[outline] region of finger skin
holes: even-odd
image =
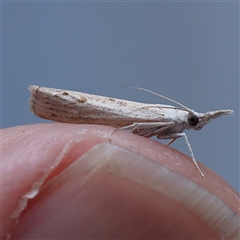
[[[159,163],[200,186],[223,201],[228,207],[238,214],[239,194],[235,191],[222,179],[215,173],[203,166],[201,168],[206,176],[203,180],[189,158],[173,149],[154,141],[108,127],[93,125],[83,125],[52,123],[21,126],[2,130],[3,141],[2,146],[2,165],[3,169],[2,188],[3,198],[2,202],[3,208],[2,222],[3,226],[2,237],[11,232],[13,238],[22,237],[27,230],[27,218],[35,213],[38,203],[45,211],[49,203],[43,203],[44,198],[52,198],[48,194],[53,187],[59,183],[59,178],[64,179],[61,174],[82,156],[95,146],[101,143],[107,142]],[[71,235],[67,230],[71,228],[66,227],[66,235],[77,238],[84,237],[96,238],[109,236],[116,237],[146,238],[151,237],[168,237],[170,233],[175,236],[180,233],[176,229],[176,235],[172,234],[175,229],[170,223],[181,215],[181,222],[187,222],[189,227],[185,231],[183,236],[193,236],[192,230],[201,232],[203,237],[214,237],[216,233],[211,229],[198,221],[195,222],[184,213],[185,209],[173,199],[159,198],[159,193],[154,192],[151,188],[137,184],[135,182],[109,176],[105,173],[93,175],[87,182],[83,189],[79,189],[84,196],[80,203],[85,202],[85,208],[81,209],[80,219],[74,221],[81,230],[81,234],[86,230],[86,235],[76,236],[79,232],[71,231]],[[88,228],[82,223],[90,221],[94,227],[94,221],[98,222],[101,215],[106,217],[100,220],[107,223],[101,225],[101,231],[96,231],[96,237],[92,228]],[[121,215],[115,223],[111,218],[111,214],[123,206],[127,206],[128,211],[121,210]],[[68,176],[76,176],[68,181],[69,186],[73,186],[76,178],[80,173],[84,175],[86,171],[80,171],[85,165],[81,165],[76,175],[68,173]],[[151,228],[151,231],[139,231],[147,226],[146,222],[154,226],[166,226],[164,231],[160,228]],[[170,208],[174,211],[170,214],[164,215],[162,209]],[[104,230],[111,224],[115,236]],[[68,218],[73,219],[74,210],[68,210]],[[126,152],[117,149],[116,159]],[[91,210],[91,214],[84,212],[88,203]],[[17,227],[12,231],[18,220],[17,214],[21,215]],[[73,191],[67,196],[74,198]],[[94,189],[91,194],[85,189]],[[121,222],[121,231],[116,227]],[[133,159],[137,156],[129,154],[130,158]],[[64,195],[58,192],[58,199]],[[167,232],[168,225],[172,230]],[[148,165],[144,159],[142,163]],[[129,212],[133,213],[129,219]],[[161,212],[161,217],[156,213]],[[22,221],[25,228],[21,227]],[[80,209],[78,204],[76,209]],[[63,192],[67,192],[68,188]],[[95,201],[88,200],[95,199]]]

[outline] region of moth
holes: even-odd
[[[149,104],[130,101],[107,97],[72,91],[50,88],[42,87],[33,85],[29,87],[31,93],[30,104],[31,110],[36,116],[55,121],[68,123],[87,124],[93,124],[106,125],[126,130],[130,130],[135,134],[149,138],[155,136],[159,139],[169,139],[170,141],[167,145],[173,143],[177,138],[184,137],[193,161],[202,177],[204,177],[203,173],[196,161],[189,141],[186,134],[182,131],[190,129],[200,130],[212,120],[224,115],[232,114],[233,110],[223,110],[211,111],[204,113],[199,113],[192,110],[180,103],[169,98],[146,89],[134,87],[136,89],[143,90],[152,93],[170,101],[178,105],[179,107],[161,104]]]

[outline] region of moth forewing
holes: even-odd
[[[30,103],[32,112],[37,116],[47,119],[62,122],[84,124],[84,123],[91,124],[109,125],[115,127],[122,127],[130,125],[135,122],[151,123],[171,121],[171,115],[176,115],[177,108],[169,105],[157,105],[141,103],[130,101],[106,97],[71,91],[69,91],[35,86],[30,86],[31,96]]]
[[[49,88],[31,85],[29,89],[31,93],[30,103],[32,112],[37,116],[47,119],[60,122],[86,124],[93,124],[106,125],[123,129],[130,130],[135,134],[146,137],[156,136],[160,139],[171,139],[170,144],[180,137],[184,137],[193,161],[203,178],[204,175],[196,161],[190,144],[186,135],[183,131],[186,129],[200,130],[201,128],[212,120],[221,116],[233,113],[233,110],[222,110],[203,113],[198,113],[190,109],[174,100],[148,90],[140,88],[135,88],[150,92],[178,104],[181,108],[169,105],[157,104],[150,104],[142,103],[107,97],[72,91]]]

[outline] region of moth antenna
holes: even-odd
[[[174,100],[163,95],[159,94],[155,92],[144,88],[138,87],[127,87],[129,88],[136,89],[151,93],[155,95],[170,101],[177,104],[190,112],[193,112],[193,110],[192,110],[180,103]]]

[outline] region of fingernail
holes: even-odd
[[[198,221],[208,224],[209,215],[201,213],[206,210],[206,204],[197,204],[200,198],[204,202],[209,196],[213,201],[215,197],[194,183],[186,179],[158,163],[139,155],[108,143],[103,143],[94,147],[83,155],[57,176],[49,181],[41,190],[38,196],[30,202],[11,238],[22,239],[36,238],[41,239],[93,239],[136,238],[144,236],[148,238],[157,238],[169,236],[182,238],[189,236],[189,232],[182,229],[192,224],[197,215]],[[169,221],[175,223],[175,219],[185,218],[189,219],[176,228],[169,228]],[[201,238],[202,230],[200,226],[195,232]],[[212,211],[215,203],[211,207]]]

